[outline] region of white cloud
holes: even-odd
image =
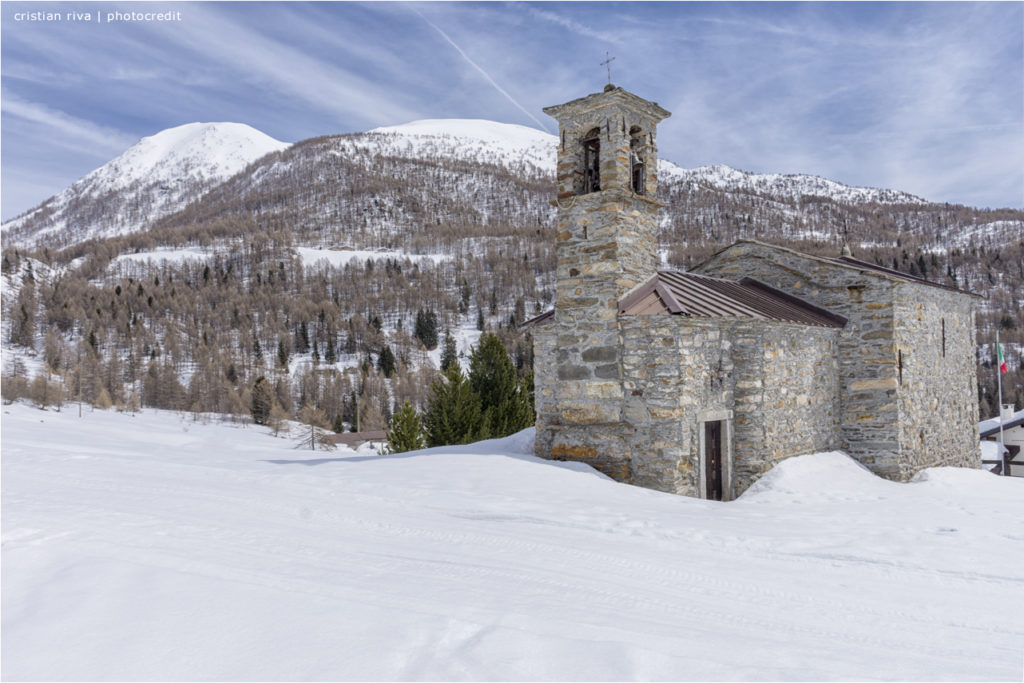
[[[266,84],[269,101],[286,92],[326,112],[332,112],[342,119],[354,119],[369,123],[404,121],[416,118],[417,110],[401,103],[401,98],[379,80],[367,78],[320,59],[296,46],[286,44],[226,19],[217,11],[209,11],[198,5],[189,5],[190,29],[174,36],[180,43],[203,54],[217,63],[229,63],[244,76]]]
[[[136,142],[138,138],[113,128],[81,119],[38,103],[28,101],[5,91],[0,106],[4,115],[16,117],[43,126],[48,132],[50,142],[58,138],[64,146],[93,154],[116,156]]]
[[[534,16],[559,25],[578,35],[589,38],[593,38],[616,45],[620,45],[624,42],[621,36],[613,33],[593,29],[572,19],[566,17],[557,13],[539,9],[531,6],[526,6],[530,13]]]

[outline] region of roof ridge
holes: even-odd
[[[952,286],[943,284],[877,265],[851,257],[833,257],[819,256],[800,251],[796,249],[749,238],[742,238],[718,250],[704,261],[695,265],[694,269],[700,268],[708,264],[719,255],[740,244],[752,244],[779,251],[785,252],[824,263],[884,277],[889,279],[935,287],[944,290],[984,299],[982,295],[966,290],[962,290]]]

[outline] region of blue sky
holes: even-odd
[[[122,152],[143,136],[192,121],[241,121],[285,142],[426,118],[483,118],[556,130],[540,108],[600,90],[606,81],[604,54],[613,54],[612,81],[674,112],[659,128],[660,155],[686,167],[721,163],[752,172],[811,173],[849,184],[905,190],[932,200],[986,207],[1024,207],[1024,3],[528,3],[524,2],[400,3],[268,2],[6,3],[1,5],[2,216],[5,220],[25,211]],[[96,13],[180,11],[180,22],[96,23]],[[93,22],[26,21],[20,12],[91,12]]]

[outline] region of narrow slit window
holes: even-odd
[[[585,136],[581,142],[583,149],[583,181],[582,194],[586,194],[600,191],[600,132],[599,128],[594,128]]]
[[[903,384],[903,359],[902,350],[898,350],[898,382],[901,387]]]
[[[941,339],[942,357],[944,358],[946,355],[946,329],[945,320],[943,317],[941,320]]]
[[[632,191],[636,194],[643,195],[645,191],[646,165],[642,155],[641,148],[643,144],[643,135],[639,127],[633,126],[630,130],[630,186]]]

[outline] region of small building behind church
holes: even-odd
[[[978,467],[973,295],[861,261],[849,254],[827,259],[756,241],[738,241],[690,272],[658,271],[657,124],[671,114],[657,105],[611,85],[604,91],[544,110],[559,121],[557,220],[557,287],[554,311],[534,320],[537,425],[536,452],[541,457],[585,462],[620,481],[678,494],[722,500],[734,499],[781,459],[841,448],[880,476],[904,482],[923,468],[940,465]]]

